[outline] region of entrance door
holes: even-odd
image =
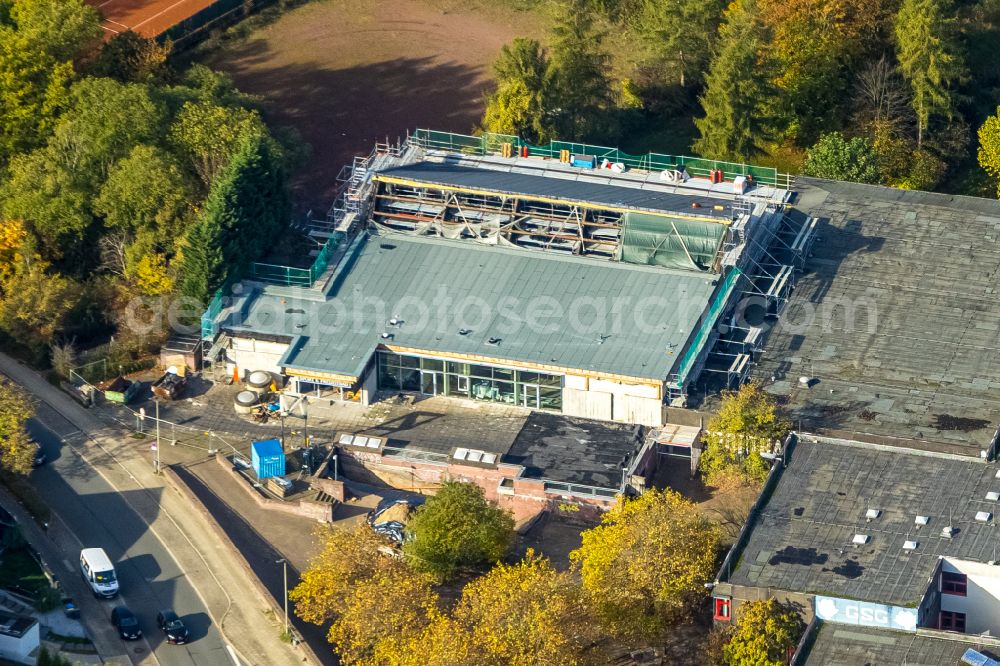
[[[468,396],[469,390],[469,377],[460,375],[455,377],[456,381],[456,390],[463,395]]]
[[[438,373],[434,371],[427,371],[421,370],[421,393],[425,395],[437,395],[438,391]]]
[[[521,401],[523,406],[529,408],[538,409],[540,406],[540,386],[535,384],[521,384]]]

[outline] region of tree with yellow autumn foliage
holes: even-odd
[[[552,664],[571,666],[587,663],[588,657],[585,653],[586,639],[595,632],[588,625],[585,605],[577,585],[568,573],[555,570],[547,559],[537,556],[530,549],[524,559],[514,565],[498,564],[486,575],[467,584],[453,616],[469,635],[472,644],[480,656],[480,663],[497,665],[518,664],[525,666],[545,666]]]
[[[784,666],[787,662],[787,652],[797,644],[805,628],[801,618],[794,609],[771,598],[765,600],[746,602],[740,606],[738,618],[731,630],[727,641],[722,650],[724,663],[728,666]]]
[[[691,614],[706,594],[704,584],[712,579],[720,544],[719,528],[704,518],[694,504],[672,490],[661,491],[653,489],[634,499],[621,498],[613,508],[602,516],[601,525],[582,533],[582,546],[571,554],[571,559],[579,571],[585,596],[606,628],[614,634],[627,639],[651,639],[660,635],[673,623]]]
[[[766,478],[771,464],[759,454],[771,451],[775,443],[789,431],[791,423],[781,415],[774,400],[755,382],[749,382],[736,391],[725,392],[717,415],[710,420],[702,437],[706,447],[699,461],[699,468],[709,484],[715,484],[725,478],[737,478],[745,483],[754,484],[762,483]]]

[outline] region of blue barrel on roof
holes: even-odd
[[[271,439],[251,443],[251,458],[252,466],[259,479],[281,476],[285,475],[285,454],[278,439]]]

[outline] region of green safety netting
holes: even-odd
[[[624,230],[621,246],[621,261],[628,263],[694,270],[706,271],[711,269],[727,228],[719,223],[668,217],[632,212],[624,214]]]

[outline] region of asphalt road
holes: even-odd
[[[78,547],[103,547],[115,564],[122,592],[116,600],[99,602],[105,616],[98,622],[88,622],[88,626],[100,626],[100,622],[108,623],[102,633],[111,631],[109,618],[114,605],[125,604],[139,617],[144,636],[141,641],[121,643],[121,654],[127,654],[137,662],[159,663],[165,666],[242,666],[231,654],[222,635],[214,625],[200,598],[159,539],[129,505],[129,495],[150,492],[142,490],[118,492],[63,442],[82,449],[86,435],[44,403],[38,403],[36,417],[28,422],[28,429],[47,455],[48,462],[32,472],[30,479],[56,515],[75,536]],[[168,645],[154,622],[157,610],[172,607],[188,626],[193,641],[183,646]],[[65,561],[54,565],[60,576],[79,576],[78,553],[70,553],[64,548]]]
[[[280,564],[281,554],[235,511],[194,475],[182,466],[175,466],[174,470],[210,512],[256,573],[262,584],[280,605],[284,603],[284,573]],[[339,662],[326,638],[327,628],[304,622],[290,612],[289,620],[295,630],[313,650],[324,666],[338,666]],[[288,570],[288,586],[292,587],[299,581],[299,572],[289,565]]]

